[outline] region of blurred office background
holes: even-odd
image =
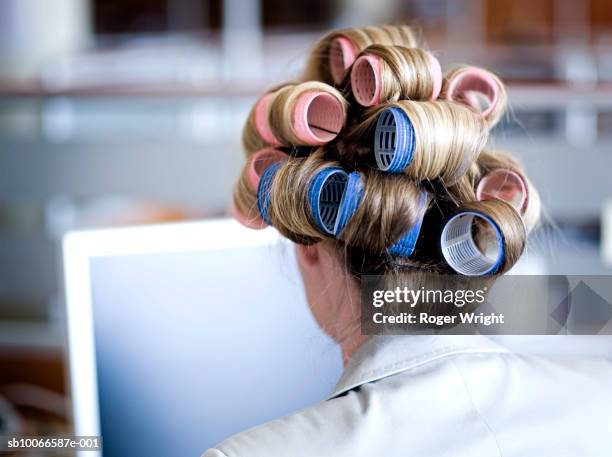
[[[612,178],[612,3],[608,0],[93,0],[0,0],[0,414],[6,426],[10,413],[2,414],[5,399],[30,420],[34,431],[67,425],[60,245],[62,234],[71,229],[207,218],[226,214],[232,186],[243,159],[239,141],[242,124],[256,96],[271,84],[294,77],[302,67],[305,53],[321,33],[330,28],[392,22],[417,24],[445,67],[465,61],[496,70],[508,83],[512,109],[504,123],[496,129],[496,144],[518,154],[541,193],[549,221],[540,231],[528,265],[534,272],[608,274],[612,264],[610,249]]]

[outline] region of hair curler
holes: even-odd
[[[387,45],[400,45],[408,47],[419,47],[420,43],[419,38],[409,26],[401,26],[387,25],[389,26],[354,28],[350,28],[333,31],[320,38],[309,55],[301,81],[320,81],[331,84],[338,85],[342,83],[347,69],[351,66],[359,53],[369,46],[374,44]]]
[[[443,93],[443,97],[447,100],[465,104],[486,119],[492,128],[501,118],[506,108],[506,93],[503,85],[497,76],[486,70],[478,67],[464,66],[456,69],[447,74],[444,84]]]
[[[395,173],[402,172],[411,164],[416,145],[413,124],[405,113],[397,107],[391,107],[381,112],[376,123],[374,138],[374,153],[377,166],[380,170]]]
[[[380,58],[372,55],[365,54],[358,58],[355,62],[350,74],[351,88],[355,100],[362,106],[369,106],[376,105],[381,103],[382,82],[382,71]]]
[[[528,232],[530,232],[536,224],[539,218],[541,203],[538,193],[528,180],[521,174],[515,171],[507,169],[495,169],[481,178],[476,188],[476,198],[481,201],[495,198],[505,201],[517,210],[523,219]]]
[[[292,127],[295,135],[303,144],[310,145],[322,145],[331,141],[336,137],[344,125],[346,113],[341,101],[333,95],[326,92],[313,90],[306,92],[297,98],[293,112],[293,123]]]
[[[466,203],[444,224],[440,238],[440,245],[443,256],[450,267],[461,275],[476,276],[495,274],[502,274],[508,270],[517,262],[525,248],[527,233],[524,223],[516,209],[507,202],[497,199],[482,201],[477,201]]]
[[[348,179],[348,175],[345,171],[338,167],[329,167],[318,172],[311,181],[308,191],[308,198],[312,217],[320,230],[329,235],[336,235],[338,215],[346,189]]]
[[[320,82],[309,82],[296,85],[285,85],[275,91],[267,93],[257,101],[249,116],[243,132],[243,144],[249,154],[265,147],[306,145],[311,146],[322,145],[334,140],[345,124],[347,106],[346,102],[340,93],[332,87]]]
[[[448,186],[458,181],[466,172],[469,166],[478,156],[483,149],[488,139],[488,132],[485,121],[469,109],[458,104],[443,101],[427,102],[418,102],[402,100],[377,110],[371,118],[375,120],[373,153],[379,170],[394,173],[404,173],[415,180],[431,180],[438,179]]]
[[[256,103],[253,114],[256,128],[257,131],[263,141],[272,146],[277,146],[282,145],[274,135],[271,130],[268,121],[268,111],[270,102],[274,97],[274,93],[269,92],[262,96]]]
[[[363,198],[364,188],[362,177],[357,171],[348,174],[338,167],[330,167],[319,172],[313,179],[309,188],[308,196],[312,216],[320,230],[331,236],[340,237],[347,224],[356,212]],[[423,219],[427,208],[428,196],[427,192],[422,191],[419,198],[419,211],[417,215],[415,224],[407,231],[392,245],[387,249],[391,254],[405,257],[409,257],[413,254],[421,228]]]
[[[336,85],[341,83],[345,72],[353,63],[357,54],[356,46],[350,39],[342,35],[335,37],[332,41],[329,48],[329,70],[333,81]]]
[[[272,132],[269,126],[268,119],[269,106],[275,95],[282,88],[288,86],[285,84],[268,91],[258,99],[251,109],[242,131],[242,143],[247,156],[263,148],[274,146],[280,146],[281,144],[279,140]]]
[[[470,276],[481,276],[496,273],[503,264],[505,256],[504,238],[498,225],[489,215],[476,211],[463,211],[453,215],[444,226],[441,235],[441,243],[442,253],[449,266],[459,274]],[[475,235],[482,246],[482,250],[476,243]],[[479,230],[474,230],[475,226]]]
[[[397,101],[402,99],[425,100],[434,100],[438,98],[442,84],[442,75],[439,61],[430,53],[421,49],[412,48],[405,48],[400,46],[390,47],[371,46],[355,61],[351,69],[350,79],[352,92],[355,99],[360,105],[367,107],[390,101]]]
[[[260,179],[263,173],[268,167],[274,163],[283,161],[288,159],[289,157],[286,153],[274,148],[267,148],[260,150],[251,156],[248,160],[246,174],[248,186],[255,194],[257,191]]]
[[[519,213],[523,213],[527,199],[527,189],[524,179],[517,173],[513,171],[505,169],[497,169],[484,176],[479,182],[476,189],[476,196],[478,200],[487,200],[493,198],[503,200],[512,205]]]
[[[249,157],[243,168],[233,195],[232,204],[230,208],[230,214],[239,222],[246,227],[254,229],[261,229],[266,227],[266,223],[261,218],[257,206],[257,191],[260,178],[266,168],[274,163],[286,161],[289,156],[281,151],[273,148],[266,148],[258,151]]]

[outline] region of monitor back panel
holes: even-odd
[[[91,261],[92,299],[101,430],[104,441],[104,455],[116,457],[140,455],[155,456],[195,456],[232,434],[290,413],[322,400],[330,393],[341,372],[340,350],[317,327],[307,307],[299,279],[293,251],[288,245],[280,243],[247,248],[123,256],[95,257]]]

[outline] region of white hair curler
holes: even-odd
[[[483,213],[475,211],[462,211],[450,218],[443,228],[440,241],[443,256],[450,267],[458,273],[467,276],[481,276],[495,273],[501,268],[505,259],[505,243],[500,229],[496,222],[489,216]]]

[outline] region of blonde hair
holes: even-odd
[[[352,64],[356,56],[367,47],[374,44],[387,45],[399,45],[412,48],[417,46],[421,43],[413,30],[407,26],[395,26],[388,25],[384,26],[344,29],[333,31],[322,37],[315,45],[308,58],[303,77],[305,81],[315,80],[337,85],[341,83],[347,70]]]
[[[234,207],[246,219],[259,217],[297,244],[310,244],[327,240],[344,253],[348,270],[358,279],[367,274],[409,275],[427,271],[494,276],[506,272],[517,262],[525,248],[528,232],[539,219],[539,197],[519,163],[508,154],[492,150],[488,144],[490,128],[501,119],[507,104],[505,89],[499,78],[484,69],[464,66],[447,73],[438,83],[441,91],[438,97],[431,54],[417,47],[420,43],[409,28],[385,26],[342,30],[329,33],[317,43],[308,60],[302,83],[282,86],[266,94],[265,119],[279,149],[290,155],[255,152],[261,147],[271,145],[257,131],[253,110],[244,129],[244,143],[248,155],[266,159],[266,169],[257,189],[252,185],[253,165],[248,161],[234,190]],[[343,70],[342,81],[345,96],[352,88],[348,76],[356,56],[374,56],[380,59],[384,83],[377,105],[364,108],[350,97],[346,99],[328,83],[340,85],[332,73],[332,46],[352,50],[351,63]],[[305,93],[324,94],[336,101],[343,118],[337,129],[309,144],[296,128],[296,109]],[[456,219],[473,239],[470,264],[457,264],[449,246],[459,240],[448,225]],[[490,189],[498,181],[484,179],[497,170],[506,171],[513,181],[502,182],[503,189]],[[498,257],[486,259],[487,239],[492,232]],[[524,189],[528,196],[517,205],[505,197],[518,195]]]
[[[443,183],[451,184],[457,181],[465,172],[467,168],[477,157],[487,143],[488,129],[483,118],[461,104],[443,101],[427,102],[418,102],[407,100],[401,100],[396,102],[377,106],[367,112],[363,121],[357,124],[347,135],[349,144],[343,145],[340,152],[344,159],[355,164],[374,159],[372,150],[384,154],[398,154],[397,150],[391,147],[392,140],[386,132],[372,137],[372,133],[378,122],[384,130],[385,124],[396,130],[398,120],[393,119],[389,108],[396,108],[405,114],[413,136],[412,157],[410,161],[402,171],[417,181],[440,179]],[[366,144],[365,148],[352,148],[351,144]],[[384,161],[393,159],[386,157],[378,159]]]

